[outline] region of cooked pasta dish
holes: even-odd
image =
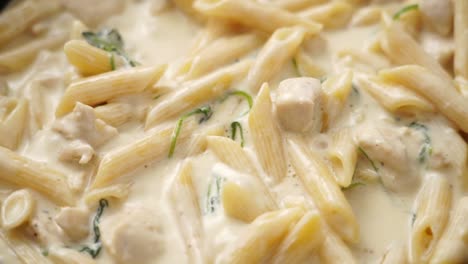
[[[468,0],[57,0],[13,0],[0,13],[0,263],[15,264],[185,263],[196,264],[299,264],[303,263],[454,264],[468,263],[468,183],[467,162],[468,104]]]

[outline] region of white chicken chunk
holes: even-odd
[[[454,10],[453,4],[451,0],[422,0],[419,5],[419,8],[422,14],[423,20],[428,26],[436,32],[444,36],[450,35],[453,26]]]
[[[416,167],[417,163],[417,158],[412,156],[418,152],[407,149],[409,147],[403,139],[403,135],[407,130],[407,128],[400,130],[396,128],[380,125],[373,126],[367,125],[360,128],[356,135],[356,141],[359,146],[370,159],[375,163],[378,168],[378,172],[384,186],[388,189],[395,192],[408,192],[416,190],[420,182],[419,172]]]
[[[55,121],[52,128],[66,139],[67,139],[71,142],[63,148],[60,155],[60,160],[70,161],[78,158],[80,164],[85,164],[90,161],[94,153],[94,149],[100,146],[118,134],[117,129],[108,125],[103,121],[96,118],[93,108],[89,106],[79,103],[77,103],[72,113],[59,120]]]
[[[84,238],[88,235],[89,231],[89,226],[90,212],[86,208],[70,207],[63,207],[60,211],[55,217],[55,221],[62,229],[72,241],[77,241]]]
[[[294,132],[320,132],[322,127],[323,105],[323,94],[320,81],[313,78],[300,77],[302,78],[293,78],[287,79],[281,82],[278,89],[275,103],[276,105],[276,114],[282,126],[287,130]]]
[[[161,217],[152,212],[149,208],[134,205],[127,207],[120,213],[110,218],[106,219],[101,223],[102,239],[104,245],[106,249],[113,257],[117,263],[137,263],[141,264],[152,263],[157,263],[157,259],[164,253],[164,239],[163,228],[160,222]]]
[[[97,25],[109,17],[120,13],[124,10],[126,1],[118,0],[101,0],[97,1],[91,0],[61,0],[63,6],[74,15],[81,20],[88,26],[93,26]]]

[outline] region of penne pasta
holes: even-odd
[[[315,78],[321,78],[325,76],[326,74],[324,67],[314,61],[314,59],[310,56],[307,53],[303,48],[299,48],[297,52],[294,57],[294,62],[297,68],[298,74],[298,75],[303,76],[307,76]]]
[[[399,65],[412,64],[419,65],[440,76],[450,82],[452,78],[450,76],[437,61],[428,54],[424,50],[411,36],[402,29],[400,25],[393,23],[385,28],[385,33],[381,39],[381,46],[386,55],[395,63]]]
[[[272,32],[282,27],[285,27],[299,25],[305,27],[309,34],[314,34],[319,32],[322,27],[321,25],[303,18],[298,17],[291,13],[271,5],[263,5],[255,1],[243,0],[195,0],[194,5],[195,9],[199,11],[206,16],[220,18],[229,19],[257,29],[268,32]]]
[[[13,72],[21,70],[29,65],[42,50],[54,49],[58,47],[64,43],[68,38],[67,34],[63,33],[52,35],[40,39],[34,40],[28,43],[13,49],[0,53],[0,73],[4,73]]]
[[[272,2],[272,4],[281,8],[284,9],[291,11],[299,11],[307,7],[308,7],[324,3],[327,0],[277,0]]]
[[[450,220],[439,242],[436,246],[435,250],[430,262],[432,264],[464,263],[468,260],[468,253],[466,250],[468,243],[466,239],[468,235],[468,197],[465,196],[459,199],[451,215]]]
[[[207,46],[201,50],[194,56],[188,60],[184,66],[185,71],[180,74],[185,75],[183,79],[187,80],[194,79],[225,65],[233,62],[248,53],[252,51],[262,43],[262,39],[259,35],[252,33],[248,33],[229,37],[222,37],[212,42]]]
[[[47,257],[52,260],[54,264],[96,264],[96,261],[95,261],[89,256],[70,248],[56,247],[54,247],[48,250],[48,252]]]
[[[9,195],[3,202],[1,208],[1,213],[2,227],[6,230],[10,230],[20,226],[21,225],[30,220],[31,216],[33,213],[35,206],[35,201],[32,196],[30,192],[26,189],[22,189],[14,192]]]
[[[306,261],[312,251],[318,247],[324,238],[321,230],[321,218],[318,211],[311,211],[305,213],[303,217],[299,221],[289,232],[280,245],[270,263],[278,264],[287,263],[302,263]]]
[[[283,140],[280,129],[273,115],[272,102],[270,96],[270,90],[266,82],[262,87],[258,95],[250,112],[248,121],[251,135],[253,140],[255,151],[262,167],[274,184],[281,182],[286,175],[287,171],[286,156],[284,151]]]
[[[117,103],[110,103],[96,107],[94,110],[96,117],[102,120],[108,124],[115,127],[119,126],[127,122],[132,119],[134,114],[132,107],[128,104],[115,102]]]
[[[341,264],[345,263],[348,264],[352,264],[356,263],[356,262],[349,248],[341,239],[335,232],[328,227],[326,223],[322,223],[322,231],[324,239],[321,245],[318,250],[321,262],[321,263],[334,264]]]
[[[147,163],[154,162],[167,156],[171,143],[171,137],[174,129],[171,127],[165,129],[149,131],[147,135],[140,139],[114,151],[110,152],[103,157],[99,165],[96,175],[92,184],[93,189],[104,187],[110,184],[110,182],[125,174],[133,171]],[[179,136],[179,142],[185,140],[193,131],[196,125],[192,122],[186,122]]]
[[[351,184],[357,162],[357,147],[354,141],[352,133],[350,129],[342,129],[332,135],[332,139],[331,146],[328,152],[328,158],[331,164],[335,175],[336,181],[341,187],[347,187]]]
[[[352,209],[338,185],[334,180],[328,167],[317,156],[307,149],[307,145],[303,140],[296,138],[288,138],[288,153],[292,164],[297,174],[310,195],[323,215],[326,221],[345,241],[353,243],[357,242],[359,237],[359,230],[357,222]]]
[[[275,31],[261,50],[258,55],[247,76],[247,88],[256,93],[260,88],[260,87],[264,82],[268,82],[276,74],[277,74],[284,64],[292,58],[305,37],[306,31],[301,27],[294,27],[290,28],[281,28]]]
[[[451,82],[448,82],[444,79],[432,73],[428,70],[419,66],[411,65],[409,66],[403,66],[387,70],[384,70],[379,73],[379,76],[382,80],[403,85],[412,90],[425,96],[428,100],[432,102],[438,110],[459,127],[463,131],[468,132],[468,123],[467,119],[468,115],[468,105],[466,104],[465,100],[458,92]],[[444,89],[440,89],[440,87],[445,87]]]
[[[23,134],[27,124],[28,110],[28,101],[25,99],[14,99],[0,96],[0,111],[6,113],[5,117],[0,115],[0,135],[2,135],[0,138],[0,146],[2,146],[14,150],[20,145]]]
[[[309,20],[314,21],[321,24],[326,28],[337,28],[345,26],[351,18],[353,11],[353,6],[347,2],[341,1],[330,1],[322,5],[312,7],[308,9],[299,12],[298,15]]]
[[[203,17],[199,12],[199,11],[194,8],[193,5],[194,4],[194,0],[174,0],[173,3],[182,11],[188,15],[200,21],[203,21],[204,18]]]
[[[180,229],[184,238],[190,261],[190,263],[206,263],[203,251],[203,230],[200,206],[198,200],[198,198],[192,177],[192,168],[191,161],[187,160],[182,163],[171,187],[170,192],[170,200]]]
[[[407,253],[406,248],[400,245],[394,244],[385,252],[385,253],[379,263],[382,264],[392,264],[396,263],[401,264],[406,264],[408,263],[407,258]]]
[[[120,56],[114,56],[113,54],[92,46],[83,40],[70,40],[65,44],[64,49],[65,54],[68,60],[77,70],[81,75],[85,76],[89,76],[103,73],[111,71],[115,62],[112,60],[118,60]]]
[[[292,208],[290,209],[283,209],[276,211],[266,213],[260,216],[248,226],[244,233],[240,236],[232,248],[228,251],[229,253],[223,263],[259,263],[271,257],[275,250],[286,236],[290,228],[296,224],[304,214],[303,209],[297,208]]]
[[[70,205],[74,203],[74,197],[67,183],[65,175],[49,167],[45,164],[40,163],[19,155],[5,148],[0,147],[0,180],[26,188],[30,188],[39,192],[53,201],[61,205]]]
[[[2,13],[0,17],[0,46],[4,45],[14,38],[22,33],[29,28],[32,24],[38,20],[47,16],[59,10],[60,8],[60,2],[55,0],[46,1],[36,0],[28,0],[26,1],[22,1],[21,3]],[[16,21],[13,24],[12,21]]]
[[[416,201],[416,208],[415,212],[416,216],[412,229],[410,237],[409,250],[409,261],[412,263],[427,263],[433,253],[438,242],[444,231],[449,215],[452,197],[452,193],[448,182],[443,175],[431,174],[426,176],[427,178],[425,183],[419,192]]]
[[[132,184],[115,184],[107,187],[99,188],[90,190],[84,193],[84,200],[87,206],[92,206],[96,204],[102,199],[107,199],[112,198],[122,200],[126,199],[130,191],[131,185]]]
[[[370,94],[381,105],[389,111],[395,113],[414,114],[418,112],[435,112],[435,107],[423,97],[414,91],[406,89],[401,86],[393,85],[383,82],[377,78],[358,76],[356,79],[356,83]]]
[[[454,39],[455,43],[454,64],[454,70],[455,74],[463,77],[468,79],[468,35],[467,31],[468,25],[468,19],[467,15],[468,9],[468,5],[467,1],[461,0],[455,0],[454,3],[455,16],[454,19]]]
[[[146,88],[152,86],[159,78],[165,70],[165,66],[155,66],[153,67],[138,67],[110,72],[82,79],[72,83],[65,92],[56,110],[56,116],[60,117],[71,111],[74,107],[76,102],[80,102],[92,106],[106,102],[116,97],[123,95],[141,92]]]
[[[145,125],[146,129],[150,128],[161,122],[165,121],[193,108],[203,103],[214,99],[219,96],[225,91],[230,88],[232,81],[243,76],[247,71],[251,63],[250,61],[243,61],[220,69],[199,79],[183,84],[183,87],[168,95],[165,99],[151,108],[148,112]]]
[[[0,239],[2,239],[14,253],[19,259],[22,263],[29,264],[53,264],[48,258],[46,258],[43,254],[37,245],[28,239],[25,235],[20,232],[11,231],[9,232],[0,229]]]
[[[224,165],[215,165],[213,172],[217,177],[221,177],[223,180],[221,201],[226,215],[245,222],[251,222],[259,216],[264,213],[278,209],[278,207],[273,197],[268,188],[259,177],[252,177],[253,175],[240,173]]]

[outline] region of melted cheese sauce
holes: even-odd
[[[358,243],[350,246],[358,263],[377,263],[392,244],[407,245],[414,214],[414,199],[426,176],[431,173],[441,174],[451,181],[454,202],[466,194],[461,179],[465,164],[458,153],[449,147],[465,143],[451,123],[439,114],[419,114],[415,116],[398,116],[387,111],[364,89],[355,84],[355,89],[347,100],[345,107],[326,132],[309,138],[311,148],[321,153],[325,153],[333,132],[348,127],[365,134],[369,127],[378,127],[395,134],[403,142],[406,166],[420,176],[408,175],[404,177],[419,177],[417,183],[408,191],[391,190],[379,180],[370,180],[361,185],[343,190],[357,218],[360,229],[360,239]],[[95,263],[189,263],[187,252],[168,198],[168,190],[182,157],[177,156],[173,158],[147,164],[133,172],[118,179],[117,183],[132,183],[127,199],[111,199],[101,219],[100,225],[104,246]],[[24,71],[2,75],[10,87],[10,96],[24,97],[30,100],[32,112],[41,112],[32,118],[17,153],[43,163],[67,174],[69,185],[78,191],[88,185],[89,178],[95,171],[99,158],[86,165],[60,161],[60,151],[69,142],[53,129],[55,109],[65,90],[73,68],[68,64],[62,49],[41,51],[33,63]],[[110,16],[99,28],[116,28],[123,36],[127,53],[143,65],[152,65],[174,62],[187,56],[201,26],[176,9],[171,7],[155,15],[150,12],[154,1],[129,1],[121,14]],[[192,158],[193,162],[195,185],[203,213],[203,225],[207,243],[209,258],[216,262],[222,260],[224,253],[246,228],[247,224],[226,216],[221,205],[212,213],[206,212],[206,196],[213,175],[224,168],[213,153],[207,151]],[[331,76],[348,67],[355,69],[355,77],[368,69],[351,58],[340,58],[336,55],[343,49],[361,50],[372,43],[381,28],[380,24],[325,31],[321,33],[324,50],[315,51],[312,58]],[[32,223],[41,222],[44,230],[38,230],[40,237],[32,236],[35,242],[43,251],[55,247],[68,247],[77,251],[92,240],[92,231],[87,238],[72,242],[54,221],[60,209],[35,192],[37,206]],[[145,135],[142,121],[134,120],[118,127],[118,135],[97,149],[97,156],[101,157],[121,146],[130,144]],[[214,114],[210,120],[200,126],[205,127],[215,124],[225,124],[226,135],[230,134],[227,121],[235,119],[245,111],[247,106],[235,98],[230,98],[222,103],[214,102]],[[280,197],[299,196],[306,191],[290,166],[286,180],[272,190]],[[417,162],[422,140],[422,134],[408,127],[414,120],[427,126],[432,146],[430,161],[422,164]],[[148,217],[149,230],[157,230],[158,237],[140,239],[136,236],[142,232],[139,226],[132,226],[133,217],[143,219]],[[274,92],[281,80],[297,76],[293,63],[288,63],[269,84]],[[51,27],[55,30],[69,30],[72,17],[69,13],[49,18]],[[248,128],[246,115],[238,118],[244,129],[246,145],[244,149],[257,161]],[[120,98],[142,111],[149,105],[145,94]],[[0,263],[20,263],[6,244],[0,243]],[[358,162],[364,171],[371,170],[367,161],[361,155]],[[382,173],[386,172],[386,160],[374,160]],[[4,185],[4,197],[16,187]],[[391,3],[383,6],[393,12],[398,5]],[[89,209],[89,222],[93,217],[96,207]],[[81,200],[77,207],[87,207]],[[433,165],[438,162],[443,165]]]

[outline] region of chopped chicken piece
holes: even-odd
[[[157,258],[163,254],[164,240],[163,228],[159,221],[160,217],[156,216],[150,209],[139,206],[128,206],[119,214],[101,221],[102,241],[106,249],[114,258],[119,263],[137,263],[141,264],[150,263],[155,263]]]
[[[57,121],[53,124],[53,129],[72,142],[62,150],[60,159],[68,161],[78,158],[80,164],[85,164],[90,161],[94,153],[94,148],[98,147],[106,142],[118,134],[117,129],[108,125],[103,121],[96,118],[93,108],[89,106],[79,103],[77,103],[72,113]]]
[[[72,241],[78,241],[86,237],[89,233],[89,226],[90,212],[86,208],[70,207],[63,207],[60,211],[55,217],[55,221],[62,229],[68,236]]]
[[[312,78],[300,77],[302,78],[293,78],[287,79],[281,82],[277,91],[276,103],[276,109],[277,115],[282,126],[287,130],[295,132],[306,132],[311,131],[319,133],[322,127],[323,105],[323,94],[319,80]]]
[[[376,165],[382,182],[385,187],[392,191],[399,192],[404,192],[416,190],[419,185],[420,179],[418,171],[416,167],[417,163],[417,158],[409,154],[417,153],[417,151],[411,151],[407,149],[407,145],[403,141],[401,133],[398,129],[385,126],[363,126],[356,135],[356,139],[360,147],[366,154]]]
[[[424,23],[428,25],[436,32],[444,36],[448,36],[452,30],[454,14],[454,9],[453,4],[451,0],[422,0],[419,6],[423,19]]]

